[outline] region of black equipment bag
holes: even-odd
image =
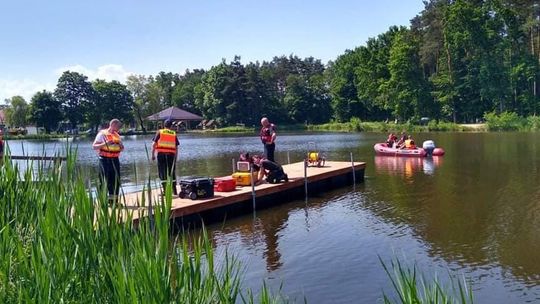
[[[180,186],[180,190],[179,195],[180,198],[189,198],[193,200],[200,198],[210,198],[214,196],[214,179],[209,177],[191,176],[187,176],[185,177],[180,177],[178,182]]]

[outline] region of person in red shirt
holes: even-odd
[[[260,131],[260,138],[264,146],[264,154],[267,159],[273,162],[275,161],[274,157],[275,147],[275,142],[277,135],[275,129],[275,125],[269,122],[268,118],[264,117],[261,120],[262,127]]]

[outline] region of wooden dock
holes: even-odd
[[[251,185],[242,187],[237,187],[235,191],[229,192],[216,192],[213,198],[196,200],[173,198],[171,210],[171,219],[180,218],[184,221],[198,220],[203,217],[208,221],[220,220],[227,216],[235,215],[248,212],[253,210]],[[321,192],[327,191],[353,183],[353,171],[355,182],[362,182],[364,177],[365,163],[361,162],[345,162],[327,161],[324,167],[307,167],[307,176],[308,194],[312,195]],[[264,208],[273,205],[286,202],[296,198],[303,198],[305,193],[304,162],[299,162],[283,166],[284,170],[288,175],[289,182],[274,184],[265,183],[255,187],[256,209]],[[161,189],[153,189],[151,193],[136,192],[125,195],[123,202],[125,209],[131,211],[135,224],[142,217],[149,216],[149,208],[139,206],[145,196],[144,200],[148,205],[148,196],[152,197],[152,202],[160,202]]]

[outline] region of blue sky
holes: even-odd
[[[234,55],[240,55],[243,62],[270,60],[273,56],[295,54],[301,57],[313,56],[326,62],[334,59],[346,50],[364,44],[367,39],[385,31],[392,25],[409,25],[409,21],[424,8],[421,0],[298,1],[294,0],[268,1],[234,1],[94,0],[0,0],[0,102],[14,95],[22,95],[28,99],[38,90],[53,89],[61,72],[67,69],[79,71],[93,79],[98,78],[124,80],[128,74],[155,74],[162,70],[181,73],[188,68],[209,68],[224,59],[231,60]]]

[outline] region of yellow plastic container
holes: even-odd
[[[253,178],[254,181],[256,181],[257,177],[257,172],[254,172],[252,177],[251,176],[250,172],[236,172],[232,174],[233,179],[237,180],[236,181],[236,185],[241,186],[250,186],[251,184],[251,178]]]
[[[312,162],[315,162],[319,160],[319,153],[317,152],[309,152],[308,155],[308,160]]]

